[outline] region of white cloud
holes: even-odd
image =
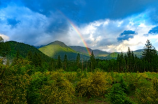
[[[126,18],[122,20],[116,20],[116,21],[108,19],[95,21],[88,24],[85,24],[80,27],[77,27],[83,37],[86,42],[87,40],[88,47],[92,48],[93,49],[98,49],[111,52],[117,51],[121,52],[126,52],[128,48],[129,46],[131,50],[143,49],[143,48],[145,45],[147,39],[151,40],[151,42],[157,49],[158,47],[158,45],[156,45],[156,42],[158,42],[158,35],[147,34],[149,33],[147,32],[156,26],[149,23],[151,22],[148,22],[148,18],[144,15],[149,13],[149,11],[147,11],[141,14],[137,15],[136,15]],[[125,41],[119,42],[117,41],[117,37],[125,30],[131,30],[136,32],[136,34],[132,37],[134,38],[130,38],[127,40],[123,40]],[[72,31],[70,37],[76,44],[74,45],[77,45],[84,46],[82,41],[78,41],[81,39],[75,34],[77,34],[73,29]],[[77,36],[78,38],[74,37]]]
[[[9,37],[3,34],[0,34],[0,36],[5,40],[3,41],[8,41],[9,39]]]

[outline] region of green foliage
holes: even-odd
[[[94,70],[96,66],[96,62],[93,52],[93,50],[90,57],[90,64],[91,72],[94,71]]]
[[[67,56],[65,53],[64,60],[64,65],[63,66],[64,70],[67,70],[68,61]]]
[[[121,87],[124,93],[129,94],[128,86],[127,85],[123,79],[122,76],[120,82],[120,87]]]
[[[127,99],[125,92],[124,94],[124,89],[122,89],[120,84],[118,83],[116,84],[114,84],[109,94],[104,96],[107,97],[110,101],[112,104],[133,104],[129,99],[128,97]]]
[[[76,59],[76,64],[79,69],[81,65],[80,64],[80,54],[78,52]]]
[[[0,55],[4,57],[6,57],[6,55],[10,52],[10,48],[11,48],[9,44],[5,42],[0,42]]]
[[[57,63],[57,67],[59,70],[62,66],[61,59],[60,58],[60,54],[58,57]]]
[[[91,74],[93,75],[88,78],[85,78],[81,79],[81,81],[77,83],[76,87],[75,89],[78,96],[80,97],[84,96],[89,98],[92,97],[101,96],[99,95],[105,94],[107,88],[106,87],[106,83],[107,83],[105,79],[105,76],[101,73],[103,72],[96,72],[95,74]]]
[[[17,50],[19,50],[19,53],[22,58],[26,58],[27,57],[29,52],[32,52],[33,55],[35,52],[41,56],[42,60],[46,61],[44,62],[48,62],[52,59],[51,58],[47,56],[40,51],[34,47],[27,44],[17,42],[13,41],[6,41],[8,42],[4,42],[9,45],[10,49],[10,50],[7,55],[8,56],[11,58],[14,58],[16,55]]]

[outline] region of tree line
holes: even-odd
[[[48,61],[46,62],[43,58],[38,52],[34,52],[28,51],[27,56],[24,58],[27,59],[29,61],[32,66],[41,71],[45,71],[48,70],[50,71],[55,70],[62,69],[66,71],[76,71],[79,69],[82,71],[92,72],[98,69],[103,70],[107,72],[111,71],[122,72],[138,72],[136,71],[142,72],[146,71],[157,72],[158,70],[158,57],[156,49],[152,45],[149,40],[147,40],[143,51],[142,53],[142,57],[140,58],[139,58],[135,55],[134,55],[133,51],[131,51],[129,47],[127,53],[122,53],[118,54],[116,61],[115,59],[107,60],[95,59],[95,57],[93,53],[93,50],[88,61],[84,61],[80,58],[80,54],[78,53],[75,61],[70,60],[69,61],[67,56],[65,53],[64,60],[61,60],[60,56],[59,54],[58,59],[54,59],[52,58]],[[3,38],[0,38],[0,55],[4,57],[9,53],[11,49],[10,45],[5,42],[4,42]],[[15,60],[22,59],[23,59],[20,54],[18,49],[16,52],[16,54],[13,60],[13,64],[19,64],[15,62],[17,61]]]

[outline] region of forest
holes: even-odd
[[[24,51],[26,47],[19,47],[18,50],[13,47],[14,42],[4,42],[3,39],[0,39],[0,56],[2,56],[0,63],[0,104],[89,104],[99,104],[97,103],[104,104],[158,104],[158,77],[157,73],[158,69],[158,57],[157,50],[152,45],[149,40],[147,40],[142,53],[142,57],[138,58],[129,47],[126,54],[122,53],[118,54],[117,59],[106,60],[96,59],[92,50],[89,60],[85,61],[80,58],[80,54],[78,53],[75,60],[68,60],[66,53],[62,61],[59,54],[57,59],[50,58],[39,51],[31,50],[33,46],[29,46],[30,50]],[[6,63],[3,62],[3,58],[7,59]],[[23,52],[19,51],[23,49]]]

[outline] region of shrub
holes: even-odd
[[[158,86],[158,81],[155,77],[152,81],[152,85],[150,87],[146,87],[146,86],[140,88],[135,91],[137,92],[135,92],[138,103],[143,104],[158,104],[158,88],[157,90]]]
[[[81,79],[81,81],[77,83],[75,90],[76,90],[77,95],[81,97],[84,96],[89,98],[92,97],[100,96],[100,95],[104,94],[107,88],[106,87],[107,81],[106,83],[105,76],[101,73],[103,72],[97,72],[93,74],[91,74],[93,75],[88,78],[85,78]]]
[[[121,84],[119,83],[116,84],[115,83],[111,89],[110,93],[109,93],[106,95],[104,96],[107,97],[108,101],[109,99],[111,103],[114,104],[132,104],[132,103],[129,99],[128,97],[127,99],[125,92],[124,94],[124,89],[121,88]]]
[[[70,82],[74,82],[76,79],[76,73],[70,72],[71,73],[66,73],[65,72],[64,77],[70,81]]]
[[[74,88],[70,82],[66,79],[63,77],[58,76],[57,78],[56,76],[56,80],[52,80],[54,81],[50,86],[46,85],[42,87],[41,92],[42,97],[41,98],[41,103],[54,104],[70,104],[74,102],[75,95],[74,97],[75,92]]]
[[[124,81],[122,77],[121,76],[120,85],[121,89],[122,88],[124,93],[129,94],[128,88],[126,83]]]

